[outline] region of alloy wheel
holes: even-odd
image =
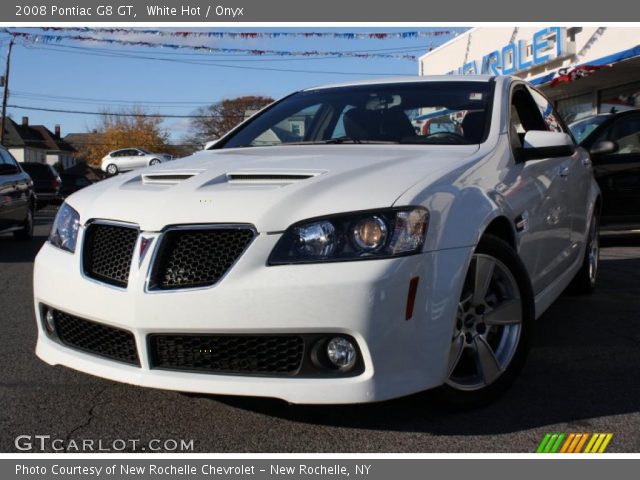
[[[507,369],[519,345],[523,322],[523,310],[519,287],[512,273],[501,261],[492,256],[484,254],[474,254],[459,304],[449,357],[447,384],[455,389],[468,391],[479,390],[495,382]]]

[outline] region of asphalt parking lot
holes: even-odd
[[[101,440],[108,446],[116,439],[140,439],[142,445],[151,439],[193,439],[194,452],[533,452],[546,432],[610,432],[614,435],[607,452],[640,452],[640,235],[620,235],[604,238],[598,292],[588,297],[561,297],[538,322],[536,341],[524,372],[508,394],[490,406],[472,412],[454,413],[439,408],[426,394],[378,404],[353,406],[294,406],[272,399],[187,396],[179,393],[138,388],[102,380],[61,367],[49,367],[34,356],[36,332],[32,311],[31,285],[33,259],[48,233],[52,212],[38,215],[35,239],[26,243],[13,241],[10,236],[0,236],[0,438],[0,452],[16,452],[15,438],[20,435],[44,435],[67,440]]]

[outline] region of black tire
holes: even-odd
[[[491,383],[472,389],[467,389],[455,384],[453,375],[459,367],[463,354],[459,355],[458,366],[449,371],[446,383],[434,391],[436,399],[449,409],[462,410],[480,407],[493,401],[505,392],[513,383],[522,369],[531,346],[535,321],[535,307],[533,291],[527,271],[517,254],[509,244],[497,237],[490,235],[484,235],[475,249],[474,256],[492,257],[500,262],[500,269],[506,268],[517,286],[519,297],[514,299],[520,301],[520,308],[516,308],[521,314],[517,339],[513,341],[512,352],[507,358],[503,369],[499,369],[499,374]],[[472,261],[465,282],[465,288],[460,302],[462,307],[468,282],[473,282],[474,266]],[[478,315],[479,321],[489,333],[493,327],[497,332],[506,327],[484,325],[485,314]],[[490,278],[491,282],[496,282],[493,272]],[[457,330],[461,322],[456,318]],[[497,337],[508,333],[495,333]],[[510,300],[503,298],[502,303]],[[452,339],[457,335],[455,330]],[[452,340],[452,349],[455,341]],[[481,368],[478,366],[478,375]],[[487,317],[491,310],[486,313]],[[498,302],[496,309],[500,306]]]
[[[594,290],[596,286],[597,280],[599,257],[599,216],[594,212],[591,219],[584,257],[581,267],[567,289],[567,293],[574,295],[584,295],[591,294]],[[591,264],[594,259],[596,264]]]
[[[149,166],[153,166],[161,163],[161,161],[159,159],[155,158],[149,162]]]
[[[19,240],[29,240],[33,238],[34,220],[35,209],[32,202],[29,207],[27,215],[24,221],[21,229],[13,232],[15,238]]]
[[[117,165],[113,164],[109,164],[106,168],[106,172],[108,176],[114,176],[118,174],[119,172]]]

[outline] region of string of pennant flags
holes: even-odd
[[[344,51],[325,51],[315,50],[297,51],[283,50],[228,48],[205,45],[193,45],[170,43],[160,43],[138,40],[129,40],[118,38],[105,38],[92,35],[70,35],[48,34],[8,31],[4,32],[31,43],[52,44],[68,41],[89,42],[97,43],[160,48],[176,50],[188,50],[212,53],[240,54],[256,56],[309,57],[328,57],[341,58],[345,57],[365,59],[374,58],[396,59],[414,61],[418,60],[416,55],[405,53],[395,53]]]
[[[60,32],[90,32],[125,35],[154,35],[163,37],[186,38],[238,39],[270,39],[291,37],[298,38],[328,38],[352,40],[368,40],[373,39],[377,40],[394,39],[416,39],[446,36],[456,36],[461,32],[446,29],[438,30],[390,32],[323,32],[317,31],[301,32],[295,31],[255,32],[211,31],[178,31],[151,29],[111,28],[65,27],[41,27],[43,31]]]

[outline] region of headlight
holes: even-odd
[[[429,220],[428,211],[421,207],[405,207],[337,215],[300,222],[287,229],[271,254],[267,264],[271,265],[358,260],[385,258],[421,253],[424,242]]]
[[[79,213],[67,204],[63,203],[59,209],[55,218],[48,240],[51,244],[59,248],[73,253],[75,250],[80,221]]]

